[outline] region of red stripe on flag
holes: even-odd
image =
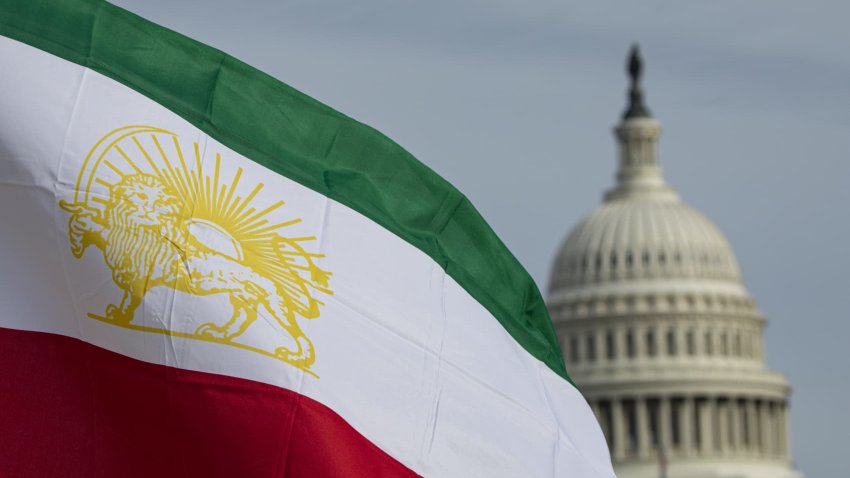
[[[138,361],[71,338],[57,335],[0,328],[0,476],[5,477],[238,477],[242,478],[291,477],[365,477],[417,476],[357,432],[330,408],[290,390],[243,379],[168,367]]]

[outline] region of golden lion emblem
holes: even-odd
[[[308,253],[299,243],[313,238],[286,238],[276,231],[298,220],[269,226],[266,217],[275,206],[258,213],[246,205],[263,186],[259,185],[246,197],[233,195],[243,169],[238,169],[231,184],[220,186],[211,182],[220,179],[220,157],[216,155],[215,170],[212,176],[204,171],[197,143],[195,171],[188,169],[176,136],[166,131],[151,127],[128,127],[114,131],[98,143],[86,159],[79,180],[75,201],[60,201],[60,207],[71,214],[68,227],[72,255],[79,260],[90,245],[100,249],[113,281],[124,292],[120,302],[106,306],[104,321],[130,328],[136,310],[149,290],[156,287],[166,287],[197,296],[226,294],[232,307],[228,320],[203,323],[192,333],[175,334],[202,340],[231,344],[256,321],[261,310],[266,310],[292,339],[294,346],[281,346],[265,353],[307,371],[315,360],[315,347],[299,326],[296,317],[318,318],[320,302],[313,297],[311,288],[328,294],[328,274],[314,262],[322,255]],[[203,240],[193,233],[194,227],[204,227],[227,239],[225,248]],[[150,172],[145,172],[126,150],[134,148],[149,164]],[[180,164],[173,164],[162,145],[169,137]],[[90,194],[85,185],[100,184],[99,195]],[[147,149],[160,152],[158,166]]]

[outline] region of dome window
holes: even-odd
[[[594,362],[596,359],[596,337],[591,332],[586,338],[586,357],[588,362]]]
[[[655,357],[657,354],[656,334],[654,328],[650,328],[647,332],[646,337],[646,341],[647,353],[649,357]]]
[[[650,255],[648,251],[644,251],[642,257],[642,261],[644,266],[648,266],[650,263]]]
[[[693,330],[688,330],[686,334],[686,342],[687,352],[689,356],[694,356],[696,353],[696,348],[694,332]]]
[[[636,350],[633,331],[630,328],[626,333],[626,351],[628,358],[635,358],[636,354]]]
[[[706,355],[711,356],[714,354],[713,345],[713,339],[712,335],[710,331],[706,331],[704,341],[705,339],[705,351]]]
[[[660,251],[658,257],[658,261],[661,266],[664,266],[666,263],[666,256],[664,251]]]
[[[595,257],[595,268],[598,272],[601,268],[602,266],[602,257],[600,253],[597,253]]]
[[[633,255],[631,250],[630,250],[626,252],[625,260],[627,268],[631,268],[633,265]]]
[[[580,359],[579,353],[578,340],[576,336],[571,336],[569,342],[569,349],[570,361],[575,364],[579,363]]]
[[[614,360],[616,357],[616,346],[614,332],[609,329],[606,333],[606,356],[608,360]]]
[[[667,354],[672,357],[677,354],[676,340],[675,333],[675,329],[671,327],[668,330],[666,335],[667,349]]]
[[[612,252],[610,258],[610,264],[612,269],[616,269],[617,268],[618,260],[617,254],[616,252]]]

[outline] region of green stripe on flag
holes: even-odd
[[[532,279],[463,194],[383,134],[340,113],[227,54],[152,23],[102,0],[0,0],[0,33],[110,77],[163,105],[228,147],[269,168],[363,214],[429,255],[455,280],[498,319],[508,332],[530,353],[568,380],[559,346],[543,300]]]

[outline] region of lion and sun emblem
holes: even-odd
[[[243,196],[238,189],[243,170],[239,168],[226,179],[222,177],[221,158],[217,153],[211,168],[207,165],[197,143],[186,153],[176,134],[151,126],[124,126],[99,139],[86,158],[78,176],[73,201],[60,201],[59,206],[70,215],[68,230],[71,253],[79,260],[91,246],[100,250],[113,282],[124,294],[100,314],[88,313],[90,318],[131,329],[231,345],[273,357],[308,372],[316,359],[314,346],[296,320],[319,318],[321,304],[316,293],[331,294],[328,284],[330,274],[316,263],[323,255],[310,252],[304,245],[317,238],[286,236],[283,230],[298,223],[300,218],[274,223],[274,214],[285,202],[280,200],[258,210],[251,205],[264,186],[259,182]],[[226,295],[231,309],[188,332],[134,324],[135,313],[148,291],[161,286],[197,296]],[[250,328],[264,311],[288,337],[284,344],[270,351],[235,340]]]

